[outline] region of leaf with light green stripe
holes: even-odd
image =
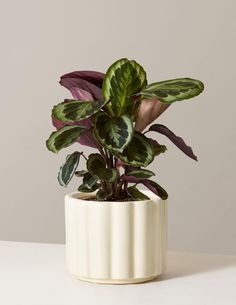
[[[88,129],[84,127],[75,125],[71,126],[65,126],[58,130],[52,133],[49,138],[46,142],[47,149],[55,153],[57,153],[62,149],[69,146],[78,140],[84,133],[88,131]]]
[[[101,189],[96,193],[96,197],[97,201],[106,201],[110,199],[108,198],[112,196],[112,191],[105,191],[102,189]]]
[[[146,179],[151,177],[155,175],[155,173],[149,170],[143,169],[134,169],[124,174],[127,176],[129,176],[134,177],[140,179]]]
[[[117,155],[118,158],[124,163],[135,167],[142,166],[146,167],[148,165],[153,161],[154,157],[154,152],[150,143],[148,139],[142,134],[136,131],[135,131],[132,139],[130,143],[127,147],[123,152],[123,153]]]
[[[130,97],[136,93],[141,91],[145,87],[147,83],[146,78],[146,73],[142,67],[136,61],[132,60],[131,61],[125,58],[122,58],[111,65],[107,71],[106,75],[103,82],[103,96],[105,101],[111,101],[107,106],[110,111],[113,115],[119,116],[127,112],[128,107],[133,103]]]
[[[83,183],[79,186],[78,190],[82,192],[93,192],[97,189],[99,188],[99,184],[97,183],[98,179],[98,177],[94,176],[89,173],[86,173],[83,178]]]
[[[81,153],[76,151],[77,152],[75,152],[71,154],[66,157],[66,161],[60,168],[58,175],[58,180],[60,185],[64,187],[66,187],[71,180],[75,173],[79,163]]]
[[[87,162],[87,168],[90,174],[94,176],[97,176],[101,181],[112,182],[116,181],[118,175],[117,174],[117,170],[113,168],[106,168],[106,164],[103,158],[100,154],[94,153],[96,154],[90,154],[88,159]]]
[[[133,200],[141,201],[144,200],[149,200],[150,198],[140,191],[134,186],[130,186],[132,187],[128,187],[127,190],[128,193]]]
[[[200,94],[204,90],[204,86],[202,82],[198,80],[189,78],[177,78],[179,79],[168,80],[154,83],[149,85],[139,93],[146,99],[151,99],[156,98],[162,102],[169,104],[194,97]]]
[[[102,108],[105,103],[100,101],[89,101],[71,100],[67,100],[55,106],[54,107],[52,111],[52,116],[57,119],[63,122],[77,122],[83,119],[85,119],[91,116],[97,112]]]
[[[118,153],[123,151],[131,141],[133,133],[133,124],[129,116],[124,114],[120,117],[111,117],[104,112],[100,112],[96,117],[94,123],[94,133],[97,139],[101,145],[109,150],[114,153]]]

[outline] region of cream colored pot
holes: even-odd
[[[145,193],[152,199],[145,201],[115,202],[99,202],[86,200],[92,194],[76,193],[65,196],[66,234],[67,264],[70,272],[78,278],[82,280],[99,283],[118,284],[137,283],[151,280],[162,274],[165,269],[166,263],[166,236],[167,214],[167,202],[162,200],[151,192],[147,191]]]

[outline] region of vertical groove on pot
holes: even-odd
[[[159,215],[160,213],[159,204],[157,204],[154,206],[153,217],[153,224],[154,228],[153,233],[153,270],[157,275],[159,271],[160,259],[160,255],[159,250],[160,244],[160,240],[159,231],[160,233],[159,226]]]
[[[110,215],[109,211],[110,209],[109,205],[101,207],[101,203],[98,202],[94,205],[90,204],[88,211],[89,211],[88,216],[88,235],[87,239],[89,247],[88,255],[89,269],[90,269],[89,276],[95,278],[100,277],[105,278],[110,277],[110,238],[109,234],[110,230]]]
[[[147,213],[146,205],[141,203],[140,204],[139,206],[135,205],[134,210],[135,225],[134,228],[134,254],[135,252],[134,259],[134,276],[138,278],[143,276],[143,274],[146,274],[146,259],[147,243],[146,245],[147,239],[147,220],[146,222],[147,217],[146,213]]]
[[[89,223],[89,217],[88,212],[89,212],[85,205],[76,205],[76,202],[71,202],[72,206],[74,206],[75,207],[74,212],[75,215],[77,215],[77,219],[76,219],[72,216],[77,226],[76,230],[76,234],[74,237],[74,243],[77,243],[77,248],[75,260],[76,258],[78,262],[78,272],[84,274],[89,274],[89,247],[88,243]]]
[[[133,264],[135,254],[134,253],[134,213],[135,205],[131,205],[133,204],[129,205],[129,212],[130,216],[129,225],[130,236],[129,247],[129,278],[133,278],[134,276],[135,269],[134,268],[134,262]]]
[[[166,250],[167,248],[167,203],[166,199],[163,203],[164,212],[163,219],[163,241],[162,246],[163,244],[162,251],[162,257],[163,259],[162,270],[160,271],[164,272],[166,270],[167,266]]]
[[[113,203],[111,209],[112,210],[111,217],[111,237],[112,235],[111,244],[111,251],[112,255],[111,260],[111,278],[129,278],[133,275],[131,273],[130,258],[130,250],[132,243],[131,233],[130,228],[131,224],[130,220],[130,216],[132,212],[132,209],[129,204],[125,204],[121,205],[118,203]]]

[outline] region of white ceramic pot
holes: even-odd
[[[137,283],[152,280],[165,271],[166,261],[166,237],[167,215],[167,202],[162,200],[151,192],[147,191],[145,193],[152,199],[145,201],[115,202],[101,202],[85,200],[92,194],[76,193],[65,196],[66,234],[67,264],[70,272],[82,280],[99,283],[118,284]]]

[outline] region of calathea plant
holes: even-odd
[[[167,192],[156,182],[151,179],[156,173],[145,168],[158,156],[166,151],[166,147],[162,145],[155,139],[151,138],[150,134],[160,134],[166,136],[183,152],[192,159],[197,160],[191,148],[185,144],[184,140],[176,135],[166,127],[160,124],[153,124],[143,132],[147,125],[151,122],[172,103],[194,97],[201,93],[204,87],[201,81],[189,78],[181,78],[148,84],[145,70],[136,61],[122,58],[111,65],[105,74],[92,71],[80,71],[67,74],[61,77],[61,84],[70,90],[74,99],[65,100],[52,108],[52,116],[53,124],[57,130],[52,133],[46,143],[48,149],[55,153],[77,142],[97,150],[86,157],[80,149],[67,156],[65,163],[61,166],[58,176],[59,183],[63,186],[67,186],[73,176],[81,177],[82,182],[77,190],[84,192],[91,192],[96,191],[96,200],[101,201],[145,200],[149,198],[136,187],[141,184],[163,199],[168,197]],[[79,163],[81,157],[86,158],[86,168],[81,170]]]

